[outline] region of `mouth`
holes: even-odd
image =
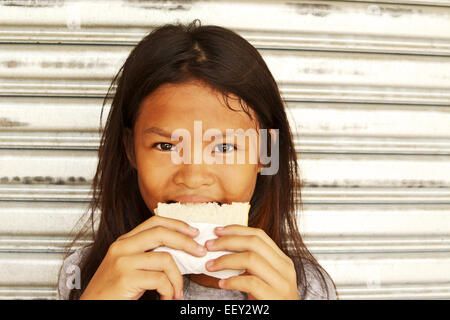
[[[169,204],[174,203],[179,203],[183,204],[190,203],[211,203],[209,202],[217,203],[222,206],[222,203],[218,201],[217,202],[217,198],[207,196],[199,195],[185,194],[183,195],[174,195],[172,199],[167,199],[167,203]]]
[[[214,201],[185,201],[187,202],[181,201],[170,200],[165,202],[166,204],[179,203],[183,204],[190,203],[207,203],[212,202],[216,203],[220,206],[222,206],[223,203]]]

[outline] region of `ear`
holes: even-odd
[[[271,137],[271,143],[273,143],[273,141],[277,141],[276,139],[278,138],[277,135],[276,131],[273,129],[269,129],[270,139]],[[263,167],[264,168],[266,166],[260,163],[258,163],[258,167],[257,171],[258,175],[261,171]]]
[[[261,170],[264,166],[263,165],[259,163],[258,166],[257,173],[260,174]]]
[[[131,166],[136,170],[138,170],[137,169],[134,146],[134,140],[133,133],[130,129],[125,127],[123,134],[123,144],[126,154]]]

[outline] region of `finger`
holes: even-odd
[[[215,233],[219,236],[230,235],[238,235],[247,236],[254,235],[259,237],[268,245],[282,258],[286,260],[290,258],[278,247],[278,246],[262,229],[249,227],[235,224],[234,225],[230,225],[223,227],[219,227],[215,229]]]
[[[195,256],[204,256],[206,253],[206,248],[200,245],[190,237],[184,234],[166,228],[161,226],[159,226],[142,231],[134,235],[124,239],[116,241],[113,245],[115,250],[119,253],[116,255],[128,255],[140,253],[154,249],[160,246],[166,246],[175,249],[184,251]]]
[[[283,269],[287,269],[291,265],[284,259],[282,259],[278,253],[260,237],[255,235],[246,235],[242,236],[238,235],[228,235],[206,241],[205,245],[208,251],[234,251],[239,252],[252,251],[258,254],[263,257],[274,266],[280,267],[280,265],[284,267]]]
[[[168,278],[164,272],[136,270],[133,274],[130,281],[137,287],[141,290],[157,290],[161,297],[161,300],[168,300],[173,298],[174,294],[173,287]]]
[[[161,226],[172,230],[180,232],[189,236],[194,237],[198,235],[199,231],[197,228],[191,226],[185,222],[180,220],[174,219],[158,216],[153,216],[140,224],[133,229],[129,232],[119,237],[119,239],[125,239],[137,234],[145,230],[153,228],[157,226]]]
[[[247,251],[247,252],[227,254],[213,260],[208,261],[206,264],[206,269],[212,272],[225,269],[240,270],[245,269],[251,274],[259,277],[274,288],[278,288],[278,285],[285,282],[285,280],[277,270],[266,260],[257,253]]]
[[[241,276],[236,276],[225,279],[221,279],[219,282],[219,287],[223,289],[232,290],[237,290],[251,294],[255,298],[259,300],[268,299],[272,300],[276,298],[274,290],[266,283],[258,277],[253,275],[239,275]]]
[[[181,298],[183,286],[183,279],[181,273],[172,257],[170,253],[164,252],[149,252],[128,256],[124,256],[120,258],[120,264],[123,264],[123,268],[138,270],[156,271],[160,271],[164,272],[172,285],[174,290],[174,297]]]

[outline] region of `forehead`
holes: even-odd
[[[226,106],[225,101],[221,93],[202,83],[197,81],[192,81],[181,84],[165,84],[159,87],[142,101],[136,125],[140,127],[144,126],[155,125],[170,127],[174,126],[188,128],[193,127],[195,120],[201,120],[204,129],[211,128],[225,129],[230,128],[236,129],[241,128],[245,130],[251,128],[257,129],[256,115],[252,109],[246,106],[252,116],[252,120],[242,109],[238,97],[231,94],[227,100],[229,106],[234,110],[231,110]]]

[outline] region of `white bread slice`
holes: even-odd
[[[182,220],[188,223],[197,222],[223,225],[236,224],[247,226],[248,222],[248,215],[250,208],[250,204],[247,202],[232,202],[232,204],[222,204],[221,206],[217,203],[213,202],[203,203],[189,203],[183,204],[179,202],[177,203],[172,203],[168,204],[164,203],[158,203],[158,207],[154,209],[155,214],[164,217]]]

